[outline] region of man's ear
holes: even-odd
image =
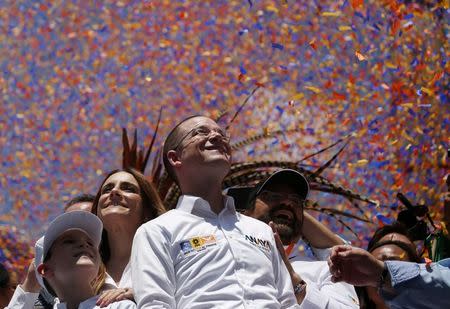
[[[181,162],[177,152],[175,150],[171,150],[167,152],[167,157],[170,164],[175,168],[179,167],[181,164]]]

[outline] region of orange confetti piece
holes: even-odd
[[[426,92],[425,93],[430,96],[434,95],[434,92],[430,89],[423,87],[421,87],[422,92]]]
[[[362,6],[363,4],[363,0],[351,0],[351,4],[353,9],[356,9]]]
[[[355,54],[359,61],[363,61],[367,60],[367,57],[360,53],[361,52],[355,51]]]
[[[338,100],[346,100],[347,98],[348,97],[344,94],[339,93],[337,92],[333,92],[333,99]]]

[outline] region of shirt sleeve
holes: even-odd
[[[37,293],[25,292],[20,285],[18,285],[6,309],[24,309],[33,308],[35,302],[39,295],[39,293]]]
[[[384,300],[393,308],[450,308],[450,298],[444,296],[450,294],[450,259],[446,259],[430,265],[396,261],[386,261],[385,264],[388,270],[391,280],[392,286],[395,292],[392,293],[382,289],[381,294]]]
[[[176,284],[172,259],[170,253],[170,244],[168,239],[159,227],[148,223],[140,227],[137,231],[133,241],[131,257],[131,269],[132,285],[136,302],[139,308],[176,308],[175,298]]]
[[[325,248],[321,249],[313,247],[310,243],[305,240],[306,244],[310,247],[314,255],[317,259],[319,261],[327,261],[327,260],[331,253],[331,247],[329,248]],[[344,243],[345,244],[351,244],[340,236],[336,234]]]
[[[331,280],[331,273],[329,273],[328,268],[324,268],[321,275],[316,282],[308,282],[306,288],[306,294],[304,299],[299,308],[316,309],[332,309],[359,308],[359,303],[357,295],[353,286],[346,283],[333,283]]]
[[[281,308],[299,308],[295,295],[293,290],[292,283],[289,273],[282,259],[280,254],[277,249],[273,235],[272,236],[272,245],[274,249],[273,252],[274,252],[273,257],[274,259],[273,264],[275,277],[275,281],[276,287],[278,291],[278,300],[281,305]]]

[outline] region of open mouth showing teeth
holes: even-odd
[[[108,204],[107,207],[112,206],[121,206],[127,208],[128,208],[127,206],[117,202],[112,202]]]
[[[75,258],[78,258],[82,256],[86,256],[90,258],[93,258],[93,255],[88,252],[84,251],[82,252],[80,252],[74,255]]]
[[[282,209],[284,210],[279,210],[274,213],[274,216],[277,218],[285,220],[290,221],[294,220],[294,215],[291,211]]]

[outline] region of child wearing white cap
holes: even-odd
[[[104,282],[105,272],[101,267],[101,261],[98,249],[101,240],[102,224],[98,217],[88,212],[82,211],[73,211],[59,216],[51,222],[44,236],[36,242],[36,253],[35,257],[36,275],[38,283],[59,299],[59,303],[54,304],[54,308],[61,309],[84,309],[101,308],[96,305],[98,291]],[[22,287],[18,286],[12,299],[7,308],[33,308],[34,302],[38,294],[25,291]],[[104,307],[113,309],[136,308],[135,303],[129,300],[122,300]]]

